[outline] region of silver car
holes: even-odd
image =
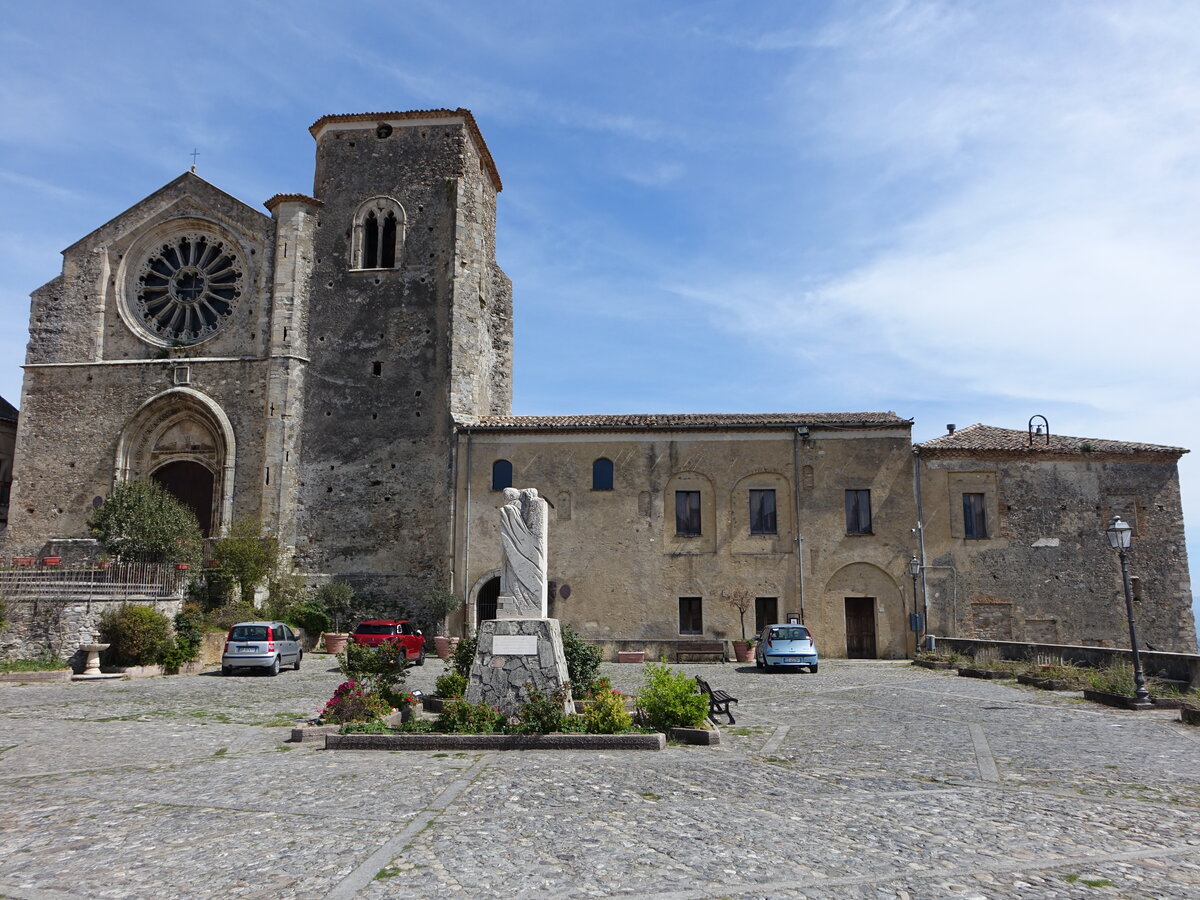
[[[221,660],[222,675],[231,675],[236,668],[254,668],[267,669],[271,676],[276,676],[284,665],[291,665],[295,670],[299,670],[303,653],[301,645],[297,637],[287,624],[277,621],[253,621],[236,624],[229,630]]]
[[[797,624],[773,624],[764,628],[755,647],[756,664],[759,668],[794,667],[807,666],[813,674],[817,672],[819,663],[817,649],[813,638],[807,627]]]

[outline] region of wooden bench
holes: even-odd
[[[696,681],[701,692],[707,696],[709,701],[708,719],[717,725],[716,715],[723,714],[728,717],[728,724],[732,725],[736,722],[730,710],[730,704],[739,702],[737,698],[722,690],[713,690],[706,681],[696,675]]]
[[[676,646],[676,660],[681,663],[688,662],[726,662],[725,642],[721,641],[693,641],[691,642],[678,642]]]

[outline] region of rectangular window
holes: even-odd
[[[848,534],[872,534],[870,495],[870,490],[845,490],[846,530]]]
[[[685,635],[699,635],[703,633],[701,602],[701,597],[679,597],[679,633]]]
[[[988,537],[985,507],[985,494],[981,493],[963,493],[964,537],[970,539],[984,539]]]
[[[755,601],[755,635],[760,634],[767,625],[779,623],[777,597],[757,597]]]
[[[681,535],[701,535],[701,495],[699,491],[675,491],[676,505],[676,534]]]
[[[749,494],[750,522],[750,534],[777,534],[776,499],[776,492],[772,489],[750,489]]]

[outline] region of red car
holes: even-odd
[[[425,660],[425,640],[420,630],[407,620],[366,620],[357,625],[349,640],[359,644],[375,647],[386,641],[400,644],[405,648],[406,658],[415,661],[415,665],[422,666]]]

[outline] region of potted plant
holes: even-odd
[[[722,591],[721,596],[729,606],[738,612],[741,632],[741,640],[732,641],[736,662],[749,662],[752,658],[752,643],[746,638],[745,621],[745,615],[752,607],[754,603],[754,597],[750,590],[744,587],[738,587]]]
[[[323,638],[327,653],[336,654],[344,650],[349,638],[349,633],[341,631],[342,620],[348,617],[354,593],[352,587],[344,582],[328,582],[319,586],[314,593],[315,601],[324,608],[334,624],[334,631],[324,633]]]

